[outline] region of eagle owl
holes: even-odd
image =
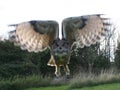
[[[62,21],[62,28],[61,32],[62,34],[62,38],[59,38],[59,24],[55,21],[50,21],[52,20],[46,21],[35,21],[37,20],[32,21],[24,22],[17,24],[9,25],[11,26],[15,26],[16,29],[14,31],[10,31],[9,36],[10,36],[10,40],[16,45],[20,46],[22,50],[28,50],[28,52],[37,52],[46,50],[46,48],[48,48],[50,49],[51,57],[49,61],[48,60],[48,65],[53,66],[55,66],[55,74],[58,78],[61,74],[60,71],[60,67],[63,66],[65,71],[66,75],[70,75],[70,71],[68,66],[72,50],[73,50],[73,46],[80,47],[78,48],[82,48],[85,46],[90,46],[90,45],[100,41],[101,37],[107,35],[105,34],[109,31],[110,23],[107,21],[110,19],[106,18],[102,18],[101,16],[103,15],[99,14],[95,14],[93,15],[87,15],[76,17],[71,17],[67,18]]]

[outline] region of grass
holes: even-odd
[[[30,76],[22,77],[17,76],[13,78],[5,79],[0,80],[0,90],[22,90],[26,88],[41,87],[56,86],[58,86],[68,84],[66,80],[65,81],[65,77],[64,79],[63,77],[58,79],[56,78],[52,79],[52,78],[48,76],[49,77],[45,77],[38,75],[34,75]]]
[[[47,88],[46,90],[51,90],[52,87],[52,90],[54,90],[55,86],[61,86],[56,88],[59,88],[56,90],[60,90],[58,89],[64,90],[64,89],[66,90],[66,88],[73,89],[73,90],[79,88],[89,87],[96,86],[104,84],[116,83],[120,83],[120,73],[116,73],[114,70],[110,70],[108,71],[103,71],[98,75],[86,73],[79,73],[73,77],[74,78],[68,80],[68,81],[64,78],[66,77],[56,78],[52,79],[51,77],[43,77],[38,75],[34,75],[25,77],[20,78],[22,77],[17,76],[13,78],[6,79],[2,79],[0,82],[0,90],[21,90],[25,89],[30,88],[43,87],[39,89],[41,90],[44,87],[48,87]],[[62,89],[60,88],[64,88]]]
[[[32,87],[33,87],[48,86],[50,83],[51,78],[50,77],[46,77],[42,78],[44,77],[37,75],[31,75],[33,76],[22,77],[22,78],[18,76],[17,76],[13,78],[6,79],[2,79],[0,82],[0,90],[19,90]]]
[[[107,84],[95,86],[91,87],[87,87],[75,89],[69,89],[72,90],[120,90],[120,83],[115,83],[111,84]],[[36,88],[24,89],[27,90],[69,90],[68,86],[57,86],[55,87],[46,87]]]
[[[72,89],[75,90],[120,90],[120,83],[115,83],[111,84],[107,84],[101,85],[90,87],[86,87],[78,89]]]
[[[36,88],[26,89],[24,90],[67,90],[68,88],[68,86],[66,86],[62,85],[64,86],[59,86],[47,87]]]
[[[70,81],[70,83],[69,87],[72,88],[80,88],[88,86],[92,86],[104,84],[111,83],[119,82],[120,84],[120,74],[117,73],[112,70],[108,71],[100,72],[102,73],[98,75],[92,74],[83,73],[76,76]]]

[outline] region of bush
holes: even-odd
[[[21,77],[17,76],[11,79],[12,78],[1,80],[0,83],[0,90],[19,90],[32,87],[48,86],[50,85],[51,79],[50,77],[44,77],[44,78],[41,76],[35,75],[31,75],[33,76]]]
[[[17,75],[22,76],[26,76],[34,74],[38,74],[47,75],[53,73],[54,73],[54,68],[50,67],[47,66],[47,63],[50,58],[50,53],[49,49],[48,49],[41,53],[41,52],[36,53],[32,52],[31,53],[26,50],[21,50],[19,46],[14,46],[13,43],[9,42],[10,41],[6,41],[4,42],[0,41],[0,77],[6,78],[13,77]]]
[[[112,70],[108,71],[102,71],[101,74],[98,75],[86,73],[81,73],[77,75],[71,80],[70,84],[70,88],[79,88],[87,86],[91,86],[103,84],[109,83],[120,82],[120,74],[115,72]]]

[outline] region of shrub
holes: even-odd
[[[112,70],[108,71],[103,71],[98,75],[86,73],[81,73],[77,75],[71,80],[70,84],[70,88],[79,88],[87,86],[91,86],[103,84],[108,83],[120,82],[120,74],[115,72]]]
[[[0,90],[19,90],[27,88],[34,87],[46,86],[50,85],[51,78],[49,77],[44,77],[36,75],[31,75],[33,76],[21,77],[17,76],[11,79],[12,78],[6,79],[4,79],[0,81]]]

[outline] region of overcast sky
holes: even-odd
[[[120,22],[120,9],[119,11],[120,7],[119,0],[0,0],[0,35],[2,35],[11,30],[6,26],[9,24],[19,23],[24,21],[35,20],[57,20],[60,24],[62,20],[67,17],[78,16],[90,14],[107,14],[107,17],[113,18],[112,19],[119,28]]]

